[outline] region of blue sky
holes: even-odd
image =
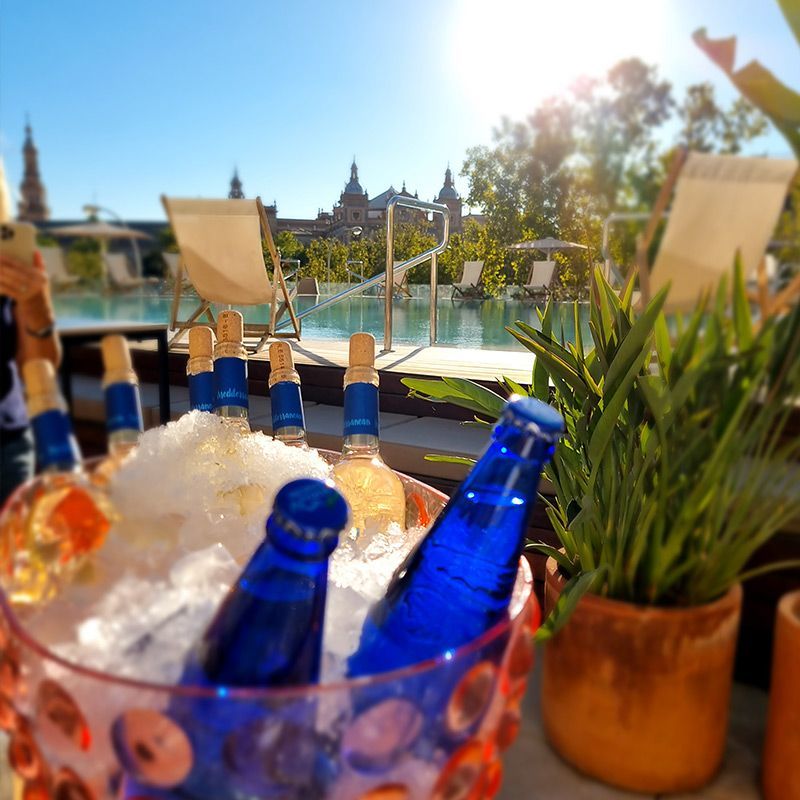
[[[248,195],[277,201],[281,216],[313,216],[321,205],[329,210],[347,180],[351,156],[357,155],[362,185],[373,195],[402,182],[428,200],[438,191],[448,160],[458,173],[468,146],[487,143],[501,114],[521,118],[538,100],[563,88],[577,71],[599,72],[623,56],[639,55],[658,65],[663,75],[679,87],[701,80],[712,80],[726,99],[734,96],[725,79],[689,40],[692,30],[705,24],[712,36],[739,34],[739,64],[756,56],[786,80],[800,75],[800,52],[773,0],[406,0],[340,0],[336,3],[194,0],[124,2],[4,0],[0,42],[0,150],[14,195],[21,176],[24,115],[29,112],[54,218],[80,217],[82,204],[95,201],[130,219],[163,218],[158,195],[222,197],[236,164]],[[784,142],[775,133],[758,143],[759,152],[788,155]],[[466,189],[465,180],[456,176],[457,189]]]

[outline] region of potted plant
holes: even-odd
[[[800,687],[797,671],[800,660],[800,590],[785,594],[778,605],[777,614],[770,698],[762,775],[762,784],[765,800],[800,800]]]
[[[540,331],[519,321],[509,332],[537,356],[530,389],[503,379],[501,390],[528,393],[552,402],[565,418],[566,434],[546,472],[556,494],[544,501],[561,548],[533,543],[529,546],[548,556],[546,606],[549,616],[539,638],[550,638],[544,654],[542,694],[543,725],[550,742],[565,759],[588,774],[615,785],[651,793],[688,790],[704,785],[718,769],[723,753],[741,597],[740,583],[757,572],[746,567],[752,554],[800,510],[800,495],[792,491],[792,463],[800,452],[800,442],[780,439],[791,410],[789,400],[800,395],[800,308],[784,318],[753,325],[740,270],[736,268],[731,314],[725,281],[714,298],[703,298],[688,319],[676,318],[672,330],[662,312],[663,291],[638,315],[633,311],[630,290],[620,299],[598,271],[589,324],[591,342],[584,346],[577,303],[575,307],[575,342],[561,342],[554,334],[553,307],[540,314]],[[404,379],[414,393],[472,408],[480,425],[495,417],[503,397],[469,381]]]

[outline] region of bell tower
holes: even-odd
[[[450,210],[450,228],[451,232],[460,232],[462,228],[462,201],[454,186],[451,169],[449,163],[445,173],[444,184],[434,202],[444,204]],[[441,227],[441,220],[440,216],[436,215],[437,227]]]
[[[46,203],[46,191],[39,174],[38,157],[38,151],[33,141],[32,130],[29,122],[26,122],[25,133],[25,139],[23,147],[24,167],[23,179],[20,185],[20,199],[18,205],[18,219],[22,221],[29,221],[34,222],[47,220],[49,216],[49,210]]]
[[[230,182],[230,187],[228,195],[228,199],[244,199],[245,197],[241,180],[238,175],[238,170],[236,167]]]

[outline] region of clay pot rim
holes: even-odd
[[[794,628],[800,631],[800,589],[785,594],[780,598],[777,609],[777,615]]]
[[[741,604],[742,594],[742,583],[735,583],[725,594],[710,602],[689,606],[660,606],[634,603],[605,597],[592,593],[585,593],[578,604],[591,607],[609,616],[629,618],[637,616],[647,615],[653,618],[672,619],[683,616],[693,616],[715,614],[724,609],[737,607]],[[552,557],[548,557],[546,564],[546,582],[560,592],[567,580],[561,575],[558,564]],[[800,592],[796,592],[798,603],[793,611],[800,615]],[[790,615],[791,594],[786,614]],[[796,618],[796,624],[800,627],[800,618]]]

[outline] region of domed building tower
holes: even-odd
[[[462,232],[462,201],[455,188],[453,183],[451,170],[448,164],[445,174],[444,184],[434,202],[440,203],[446,206],[450,212],[450,233]],[[437,226],[437,231],[441,229],[441,215],[434,215]]]
[[[28,121],[25,128],[25,139],[23,147],[24,165],[23,179],[20,185],[20,199],[18,205],[18,220],[34,222],[47,220],[49,216],[49,210],[46,203],[46,191],[40,177],[38,163],[38,151],[33,141],[31,127]]]
[[[366,224],[368,205],[368,194],[363,190],[358,178],[358,168],[354,157],[351,167],[350,179],[340,197],[339,204],[334,207],[334,224],[339,223],[346,225],[362,226]]]

